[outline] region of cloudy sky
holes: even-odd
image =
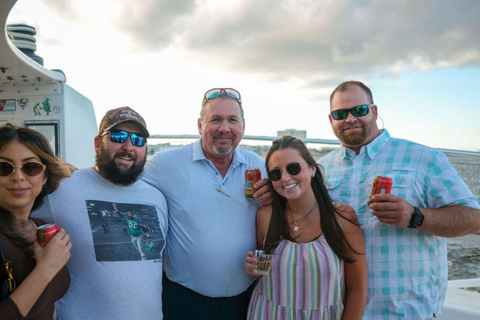
[[[98,122],[108,109],[128,104],[146,118],[151,134],[198,134],[196,124],[204,92],[213,87],[234,87],[242,93],[246,118],[246,134],[274,136],[277,130],[292,128],[307,130],[307,138],[335,139],[328,120],[330,92],[342,81],[352,79],[361,80],[371,87],[384,126],[392,135],[416,141],[434,147],[480,151],[480,0],[369,1],[319,0],[140,0],[19,0],[9,16],[8,23],[28,23],[37,29],[37,54],[43,57],[47,68],[63,70],[67,78],[67,84],[93,101]]]

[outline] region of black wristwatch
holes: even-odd
[[[421,226],[423,222],[424,218],[424,216],[418,207],[414,207],[414,212],[412,216],[410,221],[410,225],[407,227],[413,229]]]

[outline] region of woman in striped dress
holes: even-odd
[[[351,207],[341,204],[333,203],[324,184],[322,175],[317,164],[302,141],[289,135],[274,141],[266,157],[266,165],[270,184],[274,192],[272,205],[261,207],[257,213],[257,247],[275,255],[269,274],[262,276],[252,295],[248,311],[247,319],[271,320],[276,319],[361,319],[366,304],[367,288],[367,272],[362,233],[355,213]],[[248,252],[245,268],[247,273],[253,276],[258,261],[254,258],[253,252]]]

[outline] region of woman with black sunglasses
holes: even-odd
[[[0,266],[0,287],[1,285],[0,319],[53,319],[54,303],[67,292],[70,282],[70,276],[65,266],[70,256],[70,236],[62,228],[45,247],[41,247],[36,240],[36,227],[45,223],[40,220],[30,218],[30,213],[41,205],[45,196],[57,189],[61,179],[69,175],[68,171],[54,155],[48,142],[42,134],[30,129],[16,127],[8,124],[0,128],[0,239],[3,259],[9,262]]]
[[[273,205],[261,207],[257,212],[257,247],[269,253],[275,253],[270,273],[261,277],[252,295],[250,302],[247,319],[361,319],[365,308],[367,292],[367,272],[362,233],[355,212],[349,206],[332,202],[324,183],[323,177],[317,164],[302,141],[289,135],[274,141],[266,157],[266,166],[273,195]],[[258,266],[253,252],[249,252],[246,259],[245,269],[248,274],[255,276],[254,269]]]

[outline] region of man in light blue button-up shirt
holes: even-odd
[[[226,88],[208,90],[205,95],[198,124],[198,128],[201,138],[193,144],[157,153],[146,165],[143,179],[163,192],[168,201],[169,225],[164,267],[165,271],[163,296],[164,306],[164,319],[226,320],[245,319],[253,282],[253,278],[245,273],[244,264],[247,251],[255,249],[256,245],[255,220],[257,210],[260,205],[259,201],[270,197],[265,178],[256,185],[261,187],[255,194],[257,200],[245,197],[245,172],[247,168],[259,167],[266,177],[264,160],[253,152],[237,148],[244,132],[245,124],[240,96],[237,90]]]
[[[448,277],[446,242],[444,237],[462,236],[480,230],[480,207],[478,198],[474,196],[443,153],[410,141],[392,138],[386,130],[380,130],[376,123],[378,111],[369,88],[359,81],[348,81],[339,85],[333,92],[330,98],[331,111],[329,118],[335,134],[343,145],[318,161],[324,168],[330,195],[334,200],[352,206],[357,213],[364,234],[368,269],[368,300],[363,319],[429,319],[441,311],[445,297]],[[372,197],[373,203],[368,205],[373,179],[377,175],[393,178],[392,194],[382,194]]]

